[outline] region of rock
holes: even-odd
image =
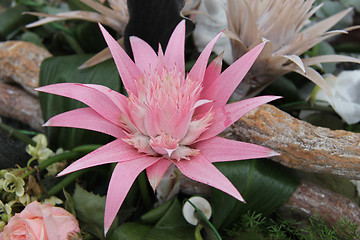
[[[42,115],[39,101],[37,97],[30,94],[20,88],[15,87],[4,83],[0,83],[0,116],[2,116],[18,120],[19,121],[28,125],[34,129],[39,131],[43,131],[41,127],[43,123]]]
[[[0,81],[5,82],[15,82],[19,84],[30,93],[36,95],[36,92],[32,90],[37,87],[38,87],[39,81],[40,63],[46,58],[52,55],[45,49],[28,42],[18,41],[8,41],[6,42],[0,42]]]

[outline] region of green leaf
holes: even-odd
[[[169,201],[156,208],[151,210],[143,215],[141,217],[142,222],[150,224],[154,224],[161,219],[166,212],[168,210],[172,203],[172,201]]]
[[[128,222],[124,223],[120,226],[112,231],[106,239],[109,240],[126,240],[130,239],[133,240],[157,240],[161,239],[174,240],[194,240],[195,236],[195,227],[194,227],[186,222],[182,214],[182,206],[179,200],[175,198],[169,201],[161,206],[154,209],[145,214],[141,218],[141,222]],[[151,222],[151,225],[147,224]]]
[[[36,33],[32,32],[24,32],[26,33],[22,34],[21,39],[23,41],[31,42],[32,43],[36,44],[36,45],[41,47],[42,41],[42,40]]]
[[[142,239],[145,240],[157,240],[161,239],[174,240],[194,240],[194,234],[195,228],[186,222],[182,214],[182,206],[177,198],[171,201],[171,205],[166,212],[161,218],[155,225],[153,229]]]
[[[0,15],[0,35],[4,36],[5,37],[9,34],[18,30],[21,29],[22,26],[31,21],[35,18],[34,17],[27,15],[23,15],[22,13],[30,10],[24,5],[17,5],[17,6],[7,9],[3,12]]]
[[[313,125],[318,126],[329,128],[333,130],[337,130],[345,128],[344,127],[344,123],[343,121],[338,115],[321,111],[317,111],[315,112],[310,114],[303,118],[303,120]]]
[[[76,185],[75,191],[73,195],[73,199],[76,213],[77,214],[77,218],[82,226],[82,230],[90,233],[94,235],[100,239],[104,239],[104,217],[105,203],[106,199],[105,196],[102,197],[86,191],[78,185]],[[117,219],[115,219],[112,226],[117,226]]]
[[[93,67],[80,70],[76,69],[92,56],[89,55],[74,55],[70,56],[65,56],[49,58],[42,62],[40,73],[40,86],[63,82],[90,83],[94,83],[104,85],[114,90],[119,91],[122,85],[116,68],[113,60],[109,60]],[[70,149],[79,145],[88,144],[103,144],[109,141],[111,138],[104,134],[86,130],[69,128],[60,128],[51,127],[46,128],[49,141],[53,148],[62,147],[66,149]],[[40,93],[39,96],[44,119],[46,121],[51,117],[60,113],[81,107],[85,107],[85,105],[78,101],[50,94]]]
[[[128,222],[123,224],[119,227],[114,230],[106,239],[107,240],[139,240],[143,239],[146,234],[153,228],[152,226],[134,222]]]
[[[270,94],[284,97],[284,100],[286,100],[286,102],[290,102],[299,101],[300,99],[298,92],[299,92],[297,88],[294,83],[287,78],[283,77],[279,77],[276,81],[271,84],[264,90],[263,94],[265,95]]]
[[[267,159],[258,159],[254,160],[237,161],[222,163],[215,163],[216,167],[229,179],[240,192],[247,203],[243,203],[217,189],[212,189],[211,203],[213,210],[213,216],[212,214],[213,223],[216,228],[225,227],[234,222],[239,220],[240,216],[250,210],[255,211],[266,216],[270,214],[279,207],[283,205],[291,195],[298,185],[298,180],[290,169],[284,167]]]
[[[96,23],[88,22],[81,22],[75,26],[75,37],[77,41],[86,52],[92,53],[96,53],[102,50],[107,47],[98,25]]]
[[[69,212],[76,217],[76,213],[74,203],[74,201],[71,195],[64,189],[63,192],[66,200],[65,201],[65,209]]]

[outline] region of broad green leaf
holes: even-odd
[[[160,220],[160,218],[164,215],[171,205],[173,201],[169,201],[156,208],[151,210],[143,215],[141,217],[142,222],[149,224],[155,224],[156,222]]]
[[[24,32],[26,33],[22,34],[21,39],[23,41],[30,42],[36,44],[36,45],[41,47],[42,41],[42,40],[36,33],[32,32]]]
[[[76,69],[84,62],[92,56],[89,55],[74,55],[70,56],[65,56],[49,58],[43,61],[41,65],[40,76],[40,86],[63,82],[88,83],[94,83],[104,85],[114,90],[119,91],[122,85],[116,68],[113,60],[109,60],[93,67],[80,70]],[[64,128],[48,127],[46,129],[49,141],[52,147],[62,147],[66,149],[70,149],[79,145],[90,144],[102,144],[108,142],[111,138],[107,135],[86,130],[69,128]],[[85,107],[85,105],[75,100],[50,94],[40,93],[39,96],[44,119],[46,121],[53,116],[66,111],[81,107]]]
[[[82,21],[74,27],[75,37],[77,41],[86,52],[91,53],[96,53],[102,50],[107,47],[98,25],[95,23],[90,22]]]
[[[153,228],[153,226],[135,222],[128,222],[121,225],[121,226],[117,228],[110,234],[106,238],[106,240],[142,240],[147,233]]]
[[[194,240],[195,236],[195,228],[184,220],[182,213],[182,205],[179,200],[175,198],[175,199],[169,201],[163,205],[152,210],[144,214],[141,218],[141,222],[128,222],[124,223],[112,231],[106,239],[113,240],[129,240],[127,239],[136,240],[158,240],[162,239],[171,240]]]
[[[281,77],[271,84],[264,90],[263,95],[271,94],[273,95],[282,96],[286,102],[290,102],[299,101],[300,99],[298,92],[298,90],[294,83],[287,78],[283,77]]]
[[[194,240],[194,234],[195,228],[191,225],[186,222],[182,214],[182,206],[177,198],[171,201],[171,205],[166,212],[161,218],[155,225],[153,229],[142,239],[145,240],[157,240],[161,239],[172,240]]]
[[[78,185],[76,185],[75,191],[73,195],[73,200],[77,218],[82,226],[82,230],[88,232],[92,234],[100,239],[104,239],[104,217],[105,203],[106,199],[105,196],[102,197],[86,191]],[[115,219],[112,226],[117,226],[117,219]]]
[[[21,29],[21,27],[34,19],[34,17],[27,15],[23,15],[22,13],[30,10],[24,5],[17,5],[17,6],[7,9],[3,12],[0,15],[0,35],[4,37],[5,37],[9,34],[16,31],[17,30]]]
[[[213,209],[212,222],[216,228],[225,227],[234,222],[239,220],[240,216],[250,210],[261,213],[265,216],[269,215],[276,209],[284,204],[291,195],[298,185],[298,181],[291,170],[271,161],[267,159],[259,159],[255,160],[236,161],[223,163],[215,163],[216,167],[229,179],[240,192],[247,203],[245,204],[226,194],[216,189],[212,189],[211,204]]]
[[[319,126],[329,128],[333,130],[336,130],[343,129],[344,125],[344,123],[343,121],[338,115],[321,111],[317,111],[303,118],[303,120],[316,126]]]

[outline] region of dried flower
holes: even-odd
[[[331,97],[331,93],[328,86],[322,76],[310,66],[318,65],[328,62],[351,62],[360,63],[359,59],[341,55],[330,55],[318,56],[307,58],[301,58],[299,56],[317,44],[333,36],[358,28],[357,26],[341,30],[329,31],[335,24],[351,11],[351,8],[345,10],[314,24],[309,24],[309,19],[322,5],[313,7],[315,0],[275,0],[271,1],[257,0],[223,0],[224,4],[227,5],[227,19],[215,18],[210,19],[212,29],[216,31],[216,23],[218,23],[218,29],[228,28],[227,35],[230,39],[232,51],[232,58],[225,59],[230,63],[239,58],[252,48],[267,39],[266,45],[246,77],[239,86],[235,93],[237,99],[255,95],[280,76],[290,72],[297,72],[312,81],[320,87]],[[197,15],[197,22],[206,26],[208,23],[200,23],[204,20],[209,22],[209,18],[202,19],[203,15]],[[203,45],[202,38],[195,38],[200,49]],[[224,7],[218,4],[218,11],[225,11]],[[208,0],[216,4],[219,0]],[[221,47],[223,48],[229,42],[225,42]],[[202,3],[209,7],[209,2]],[[223,51],[223,49],[218,49],[218,51]],[[212,32],[213,36],[217,33]]]
[[[211,41],[204,50],[189,73],[185,75],[184,47],[185,39],[185,23],[183,20],[175,29],[168,43],[165,54],[159,46],[158,54],[144,41],[136,37],[131,37],[130,42],[132,46],[135,64],[104,28],[100,26],[106,41],[111,51],[123,83],[129,96],[129,98],[104,86],[92,84],[60,83],[42,87],[36,90],[77,99],[90,107],[73,110],[49,119],[45,126],[73,127],[93,130],[109,134],[117,139],[76,161],[58,175],[62,175],[82,169],[108,163],[117,163],[109,184],[106,201],[104,225],[106,234],[132,184],[140,172],[145,169],[151,186],[155,190],[168,167],[173,163],[187,177],[219,189],[241,201],[244,201],[239,192],[231,183],[211,162],[230,161],[273,156],[278,154],[271,150],[257,145],[230,140],[216,136],[242,116],[253,109],[265,103],[280,97],[264,96],[226,105],[229,98],[263,48],[264,43],[258,45],[221,73],[221,55],[207,67],[208,59],[214,45],[220,34]]]

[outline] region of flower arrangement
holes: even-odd
[[[2,66],[2,59],[7,59],[18,46],[15,41],[10,49],[0,49],[0,101],[17,100],[16,104],[8,103],[0,105],[0,239],[108,239],[197,239],[300,239],[303,235],[321,238],[326,236],[357,237],[358,219],[354,218],[360,211],[356,189],[357,157],[359,124],[356,94],[359,61],[357,47],[343,38],[329,38],[344,33],[356,33],[356,19],[350,13],[358,16],[360,7],[352,2],[303,0],[299,1],[215,0],[175,0],[157,1],[135,0],[92,0],[64,1],[13,1],[12,5],[4,5],[0,0],[0,20],[5,27],[0,26],[0,41],[21,39],[36,43],[54,54],[38,65],[38,86],[34,89],[17,79],[17,85],[1,75],[13,65]],[[44,125],[29,129],[27,120],[16,123],[8,113],[16,112],[22,96],[31,99],[32,107],[40,108]],[[333,173],[353,180],[340,180],[317,173],[327,172],[330,165]],[[298,222],[293,220],[293,209],[310,213]],[[331,188],[341,194],[335,194],[309,183],[309,179]],[[33,58],[38,54],[21,50],[21,58]],[[334,131],[314,126],[318,124],[339,129],[347,131]],[[19,25],[12,25],[4,21],[10,17]],[[341,65],[325,65],[330,62],[349,62]],[[331,28],[346,16],[348,21]],[[31,113],[24,104],[21,114]],[[336,4],[336,10],[329,11],[329,4]],[[37,71],[26,65],[22,71]],[[7,97],[18,90],[20,94],[13,97]],[[18,60],[10,60],[17,69]]]

